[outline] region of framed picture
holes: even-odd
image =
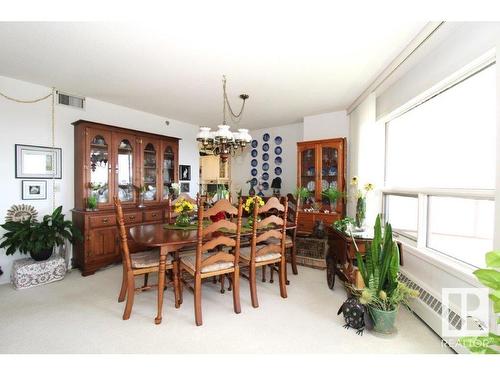
[[[191,179],[191,166],[189,165],[179,165],[179,180],[185,180],[190,181]]]
[[[62,179],[62,148],[55,148],[39,146],[16,144],[15,147],[15,178],[32,178],[47,179],[51,178]]]
[[[189,193],[190,189],[190,184],[187,182],[181,182],[180,185],[180,192],[183,193]]]
[[[47,181],[35,180],[22,180],[22,200],[45,200],[47,197]]]

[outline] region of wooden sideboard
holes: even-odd
[[[346,142],[345,138],[338,138],[322,140],[301,142],[297,142],[297,186],[307,188],[311,195],[312,200],[322,203],[319,212],[308,212],[303,210],[299,211],[298,232],[304,232],[311,233],[313,229],[315,221],[322,220],[326,226],[330,226],[335,221],[345,216],[345,199],[338,199],[332,212],[329,201],[322,196],[322,192],[330,187],[335,188],[343,193],[346,189],[345,178],[346,152]],[[312,204],[304,204],[301,208],[309,209]]]
[[[75,207],[72,213],[74,223],[83,234],[83,242],[74,244],[74,266],[80,268],[84,276],[92,274],[100,268],[121,260],[115,214],[112,200],[115,195],[120,198],[124,211],[126,225],[130,226],[142,223],[154,223],[164,221],[167,216],[167,203],[172,182],[178,182],[178,138],[158,135],[82,120],[74,122],[75,156],[74,174],[75,178]],[[97,200],[97,210],[87,210],[90,199]],[[144,186],[146,190],[143,202],[139,197],[137,187]]]

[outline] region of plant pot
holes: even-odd
[[[395,329],[395,323],[398,311],[397,308],[393,310],[389,311],[380,310],[369,306],[369,311],[373,321],[375,331],[380,333],[389,334],[394,333]]]
[[[35,253],[32,251],[30,251],[30,255],[32,259],[33,259],[36,261],[42,261],[46,260],[50,258],[53,252],[53,248],[48,248],[50,249],[45,249]]]

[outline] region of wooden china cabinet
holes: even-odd
[[[79,268],[84,276],[92,274],[98,269],[121,260],[113,197],[117,196],[121,201],[127,226],[164,221],[167,216],[167,202],[172,182],[178,182],[178,138],[158,135],[82,120],[74,122],[75,158],[74,172],[75,180],[75,207],[72,213],[74,223],[83,234],[83,241],[74,245],[74,265]],[[88,210],[88,202],[93,196],[97,201],[97,210]],[[145,186],[145,191],[141,200],[136,187]]]
[[[335,221],[341,218],[345,215],[345,200],[341,199],[337,200],[334,212],[331,212],[329,200],[322,196],[322,192],[329,187],[335,188],[340,191],[345,191],[346,139],[344,138],[299,142],[297,144],[297,186],[308,188],[312,199],[316,202],[321,202],[321,208],[315,212],[309,211],[312,207],[311,203],[303,205],[302,209],[299,213],[298,228],[300,232],[312,232],[315,221],[322,220],[326,225],[330,225]]]

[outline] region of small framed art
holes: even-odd
[[[51,178],[62,179],[62,148],[55,148],[39,146],[16,144],[15,147],[15,178],[22,178],[47,179]]]
[[[189,165],[179,165],[179,180],[185,180],[190,181],[191,179],[191,166]]]
[[[47,181],[39,180],[22,180],[22,200],[42,200],[47,199]]]
[[[181,182],[180,185],[180,192],[183,193],[189,193],[190,189],[190,184],[187,182]]]

